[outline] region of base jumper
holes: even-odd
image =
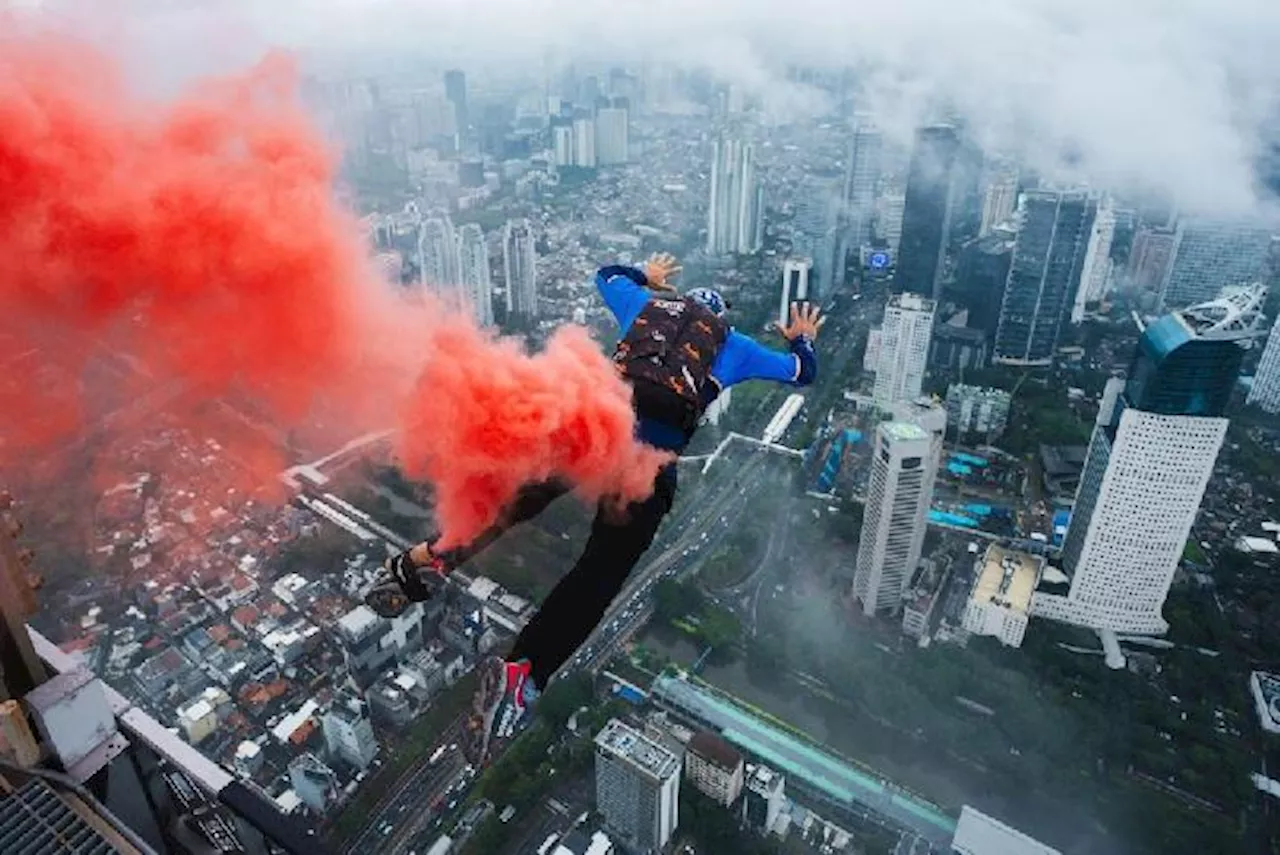
[[[671,255],[655,255],[641,268],[608,265],[597,272],[596,286],[622,333],[613,358],[622,376],[632,385],[639,441],[678,454],[688,445],[707,407],[726,389],[744,380],[760,379],[800,386],[812,384],[818,370],[814,341],[824,320],[809,303],[792,304],[789,325],[777,327],[790,346],[788,353],[773,350],[730,328],[724,317],[729,305],[717,291],[698,287],[680,296],[669,281],[680,269]],[[590,635],[654,538],[660,523],[672,506],[678,481],[675,462],[659,470],[651,496],[624,508],[599,507],[586,546],[573,568],[558,583],[517,638],[507,658],[489,657],[478,666],[479,685],[467,725],[463,753],[478,767],[521,729],[532,702],[559,668]],[[383,617],[395,617],[415,602],[429,599],[443,577],[481,551],[512,526],[533,518],[572,487],[555,482],[527,485],[493,528],[462,549],[437,553],[427,541],[389,559],[365,601]]]

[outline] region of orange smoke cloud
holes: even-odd
[[[155,104],[132,96],[109,60],[80,44],[14,33],[0,37],[0,388],[0,467],[19,467],[33,455],[103,429],[95,419],[95,394],[112,383],[131,400],[161,398],[167,412],[193,413],[223,396],[251,400],[271,424],[286,430],[307,426],[321,408],[355,430],[401,419],[401,458],[408,472],[434,481],[445,541],[464,544],[494,520],[525,480],[565,477],[586,497],[643,498],[663,456],[634,442],[629,389],[581,330],[562,330],[542,354],[528,355],[514,342],[498,340],[434,302],[409,304],[371,272],[358,222],[333,199],[334,158],[295,100],[295,71],[286,59],[274,56],[244,75],[202,82],[175,103]]]

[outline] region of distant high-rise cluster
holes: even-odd
[[[920,397],[930,349],[936,306],[933,300],[911,293],[903,293],[891,297],[886,308],[882,326],[869,335],[867,363],[876,372],[873,396],[876,406],[886,411],[895,403],[914,400]]]
[[[503,237],[503,252],[506,287],[506,307],[508,318],[533,319],[538,316],[538,300],[536,270],[536,254],[535,239],[532,226],[526,218],[507,222]]]
[[[1231,290],[1213,301],[1162,317],[1144,328],[1128,379],[1109,381],[1100,408],[1063,547],[1063,565],[1071,580],[1067,594],[1038,593],[1034,605],[1034,614],[1115,633],[1164,634],[1169,628],[1161,612],[1228,427],[1224,412],[1238,377],[1244,350],[1258,334],[1265,289],[1259,286]]]
[[[629,162],[631,102],[625,97],[597,97],[590,107],[576,109],[567,104],[557,104],[553,110],[550,121],[551,147],[554,164],[558,167],[573,167],[587,169],[624,164]]]
[[[1079,286],[1087,255],[1097,204],[1086,190],[1065,191],[1041,189],[1026,191],[1023,221],[1014,246],[1011,267],[1003,296],[994,344],[994,360],[1003,364],[1023,366],[1049,366],[1058,346],[1061,328]]]
[[[1225,287],[1259,281],[1267,264],[1272,238],[1271,230],[1244,223],[1188,218],[1179,220],[1173,242],[1172,258],[1161,284],[1161,303],[1167,309],[1176,309],[1211,300]]]
[[[1269,335],[1249,392],[1247,403],[1258,407],[1269,413],[1280,413],[1280,317],[1277,317]]]
[[[763,201],[763,188],[756,177],[753,146],[740,140],[720,139],[714,142],[708,220],[707,252],[712,255],[745,254],[754,253],[760,249],[762,237]]]
[[[460,264],[460,275],[459,284],[467,303],[472,309],[477,322],[483,326],[491,325],[493,321],[492,296],[492,282],[488,246],[481,227],[476,224],[467,224],[458,229],[458,240]]]

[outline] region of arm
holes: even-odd
[[[805,303],[791,306],[791,322],[785,327],[779,327],[781,334],[788,340],[790,353],[784,354],[766,348],[754,340],[733,331],[730,335],[713,369],[713,374],[723,388],[745,380],[763,379],[803,386],[811,384],[817,376],[817,360],[814,341],[824,321],[817,308]]]
[[[600,269],[596,276],[596,285],[607,307],[614,316],[621,331],[625,333],[650,299],[650,294],[647,288],[647,280],[644,272],[636,268],[618,265],[610,265]]]

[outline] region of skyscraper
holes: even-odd
[[[1241,223],[1195,219],[1182,219],[1178,223],[1174,240],[1173,257],[1161,287],[1162,305],[1170,310],[1212,300],[1224,286],[1245,284],[1261,280],[1269,255],[1272,235],[1269,229]]]
[[[575,165],[574,154],[575,134],[572,120],[561,117],[552,117],[550,127],[552,149],[555,167],[570,167]]]
[[[1095,204],[1085,191],[1030,190],[1024,194],[1025,205],[1024,220],[1015,242],[1009,276],[1003,296],[994,345],[994,360],[1008,365],[1049,366],[1057,347],[1061,325],[1079,286],[1094,218]]]
[[[1161,317],[1143,330],[1127,381],[1115,378],[1108,383],[1091,440],[1062,553],[1063,568],[1071,578],[1067,595],[1037,593],[1034,614],[1106,631],[1139,634],[1163,634],[1169,628],[1161,612],[1229,424],[1223,414],[1238,376],[1244,350],[1259,333],[1265,289],[1260,286],[1231,290],[1216,300]]]
[[[914,400],[921,395],[933,328],[936,305],[934,301],[913,293],[903,293],[890,296],[878,338],[878,354],[874,363],[876,375],[873,396],[877,407],[885,411],[896,402]]]
[[[870,122],[860,121],[854,129],[848,153],[844,186],[844,212],[845,232],[848,242],[847,246],[856,251],[871,242],[880,171],[882,135]]]
[[[528,219],[510,220],[506,225],[503,238],[504,266],[506,285],[506,306],[508,318],[534,319],[538,314],[535,241],[532,227]]]
[[[1172,230],[1160,228],[1142,228],[1135,236],[1129,260],[1129,276],[1133,285],[1139,289],[1155,291],[1159,289],[1166,278],[1172,258],[1176,233]]]
[[[596,126],[594,118],[589,115],[579,115],[573,119],[573,165],[580,168],[593,168],[597,167],[596,142]]]
[[[794,255],[807,257],[811,262],[809,298],[821,301],[830,293],[835,284],[843,279],[844,270],[843,255],[845,244],[840,237],[839,214],[839,182],[820,179],[808,179],[801,184],[795,203],[792,240]]]
[[[904,422],[882,422],[877,430],[853,584],[853,593],[868,616],[883,610],[897,610],[919,562],[927,525],[927,515],[930,498],[928,471],[933,460],[933,439],[928,431],[917,425]]]
[[[657,853],[668,843],[678,823],[678,807],[681,761],[675,754],[617,719],[612,719],[595,738],[596,808],[603,815],[607,831],[632,852]]]
[[[900,250],[905,208],[905,196],[898,192],[886,192],[877,199],[874,230],[876,237],[889,247],[891,253],[896,257]]]
[[[1012,217],[1017,205],[1020,176],[1016,167],[1005,167],[994,170],[988,175],[984,191],[979,236],[984,237],[990,234],[995,227],[1006,222]]]
[[[340,759],[356,769],[365,770],[377,754],[379,747],[372,725],[369,708],[362,698],[348,691],[342,691],[335,698],[330,708],[322,718],[322,729],[329,755]]]
[[[1280,317],[1278,317],[1270,332],[1247,399],[1247,403],[1258,407],[1269,413],[1280,413]]]
[[[629,157],[629,123],[630,111],[627,99],[616,97],[608,100],[607,106],[601,106],[597,111],[595,119],[595,153],[597,162],[601,167],[628,163]]]
[[[917,129],[908,173],[895,282],[896,290],[913,292],[937,299],[940,295],[945,255],[949,245],[959,190],[957,179],[957,161],[961,143],[956,128],[950,125],[935,125]]]
[[[452,104],[456,123],[457,132],[462,136],[466,133],[469,122],[467,102],[467,90],[465,72],[455,69],[444,72],[444,83],[446,99]]]
[[[447,214],[440,213],[425,219],[420,227],[418,241],[418,261],[422,282],[438,290],[454,288],[459,284],[460,268],[457,239],[453,225]]]
[[[756,252],[760,248],[762,209],[762,188],[756,179],[753,146],[738,140],[720,139],[714,142],[709,203],[707,252],[712,255],[745,254]]]
[[[485,327],[493,323],[492,294],[492,283],[488,247],[481,227],[477,224],[467,224],[458,229],[458,237],[460,264],[460,286],[466,301],[473,310],[477,323]]]
[[[791,304],[809,299],[810,276],[812,268],[812,262],[808,259],[787,259],[783,264],[779,313],[778,318],[781,325],[786,326],[789,322]]]
[[[1104,200],[1097,208],[1087,247],[1081,278],[1072,307],[1071,322],[1077,324],[1083,322],[1086,303],[1100,301],[1106,294],[1112,268],[1111,249],[1116,227],[1116,216],[1109,202]]]

